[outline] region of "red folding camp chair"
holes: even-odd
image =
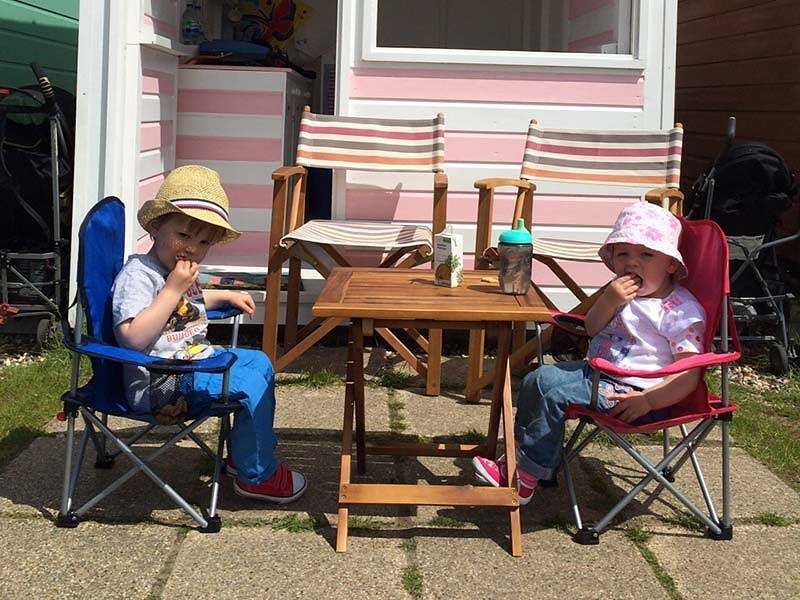
[[[736,407],[728,401],[728,364],[740,358],[740,347],[729,299],[728,248],[725,235],[713,221],[691,221],[681,218],[683,228],[679,247],[690,275],[680,283],[694,294],[706,312],[706,331],[703,343],[704,353],[678,361],[658,371],[625,371],[603,359],[592,359],[591,364],[595,371],[593,383],[593,398],[590,407],[569,407],[566,418],[581,420],[564,448],[561,463],[567,485],[577,530],[574,541],[584,544],[597,544],[600,535],[619,512],[655,478],[658,485],[651,495],[656,496],[666,489],[707,527],[707,534],[714,539],[732,539],[732,529],[730,509],[729,462],[729,433],[732,414]],[[714,365],[721,365],[721,393],[719,397],[710,393],[703,378],[693,393],[672,406],[668,418],[645,425],[635,426],[594,410],[601,373],[616,377],[661,377],[697,368],[704,370]],[[602,518],[591,527],[582,521],[570,470],[570,464],[599,432],[604,432],[646,470],[646,475]],[[696,450],[719,421],[722,425],[722,518],[718,515],[703,476]],[[674,485],[674,474],[690,459],[708,512],[701,510]],[[662,459],[654,464],[622,435],[664,431],[664,449]],[[669,427],[679,427],[682,437],[675,447],[670,449]],[[581,440],[582,434],[588,424],[595,428]],[[563,316],[555,315],[556,324],[563,320]],[[728,351],[731,340],[735,351]],[[715,352],[715,335],[719,351]]]

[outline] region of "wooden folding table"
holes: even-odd
[[[350,319],[339,495],[336,551],[346,552],[348,529],[347,523],[349,506],[363,504],[466,506],[494,506],[508,509],[512,555],[521,556],[521,528],[517,493],[509,358],[512,323],[522,321],[548,321],[551,315],[535,285],[525,295],[507,295],[500,291],[495,273],[484,271],[466,271],[461,286],[452,289],[433,285],[433,272],[410,269],[336,268],[332,272],[313,308],[315,317],[338,317]],[[368,445],[365,440],[364,411],[363,336],[390,327],[456,329],[483,329],[489,327],[499,328],[496,375],[489,419],[488,435],[486,444],[412,444]],[[366,454],[450,457],[495,456],[501,415],[503,419],[504,449],[511,478],[508,487],[351,483],[351,461],[353,428],[355,420],[357,470],[362,474],[366,471]]]

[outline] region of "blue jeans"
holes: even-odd
[[[231,452],[238,471],[238,480],[255,485],[273,476],[279,464],[273,453],[278,443],[273,430],[275,405],[274,384],[274,370],[267,356],[262,351],[237,348],[228,349],[238,356],[230,371],[229,394],[243,393],[244,397],[238,401],[245,406],[235,413],[230,439]],[[195,373],[193,377],[193,392],[190,397],[190,413],[198,412],[222,392],[222,374]]]
[[[565,413],[569,405],[589,406],[591,399],[593,370],[585,359],[541,366],[523,379],[518,398],[515,422],[515,436],[517,444],[517,463],[520,468],[539,479],[551,479],[560,462],[565,426]],[[597,409],[602,412],[608,412],[617,402],[607,400],[606,395],[612,393],[624,393],[638,389],[601,375]],[[642,424],[664,418],[669,409],[659,409],[637,419],[636,424]]]

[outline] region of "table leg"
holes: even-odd
[[[498,333],[497,357],[494,369],[495,375],[490,413],[489,429],[487,435],[487,457],[493,459],[497,457],[496,451],[500,420],[503,404],[504,379],[503,368],[509,361],[509,356],[511,340],[511,324],[500,326]]]
[[[355,405],[355,423],[357,456],[357,470],[360,475],[365,474],[366,470],[365,416],[364,380],[363,361],[363,346],[364,328],[362,319],[356,319],[351,326],[353,330],[353,397]]]
[[[350,483],[353,421],[354,405],[354,386],[355,356],[354,349],[356,336],[356,328],[351,324],[349,332],[348,349],[346,372],[346,388],[344,409],[339,491],[339,504],[337,526],[336,552],[345,552],[347,547],[349,506],[346,502],[345,486]]]
[[[500,383],[499,379],[502,375],[502,406],[504,445],[508,475],[509,485],[515,492],[516,497],[517,482],[516,459],[514,439],[514,419],[512,409],[511,376],[510,352],[506,351],[504,363],[498,365],[498,384]],[[509,509],[509,523],[512,555],[516,557],[522,556],[520,507],[518,503]],[[510,343],[510,332],[504,336],[501,335],[501,340]]]

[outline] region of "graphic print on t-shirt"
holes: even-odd
[[[171,358],[185,360],[193,360],[209,356],[214,351],[206,338],[207,320],[205,314],[198,305],[203,302],[202,291],[198,284],[194,283],[181,298],[166,324],[162,334],[162,339],[171,345],[178,347]]]

